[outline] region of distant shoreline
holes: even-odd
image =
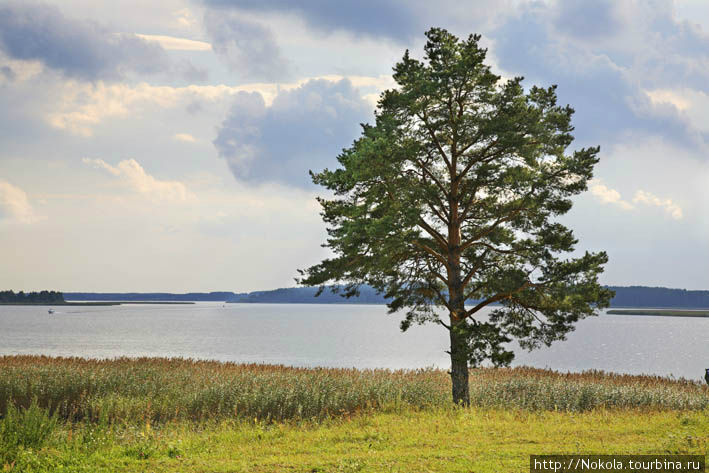
[[[186,305],[195,304],[195,302],[189,301],[96,301],[84,302],[66,301],[64,302],[0,302],[0,306],[82,306],[114,306],[132,304],[168,305]]]
[[[614,309],[607,311],[607,314],[614,315],[652,316],[688,317],[709,318],[709,310],[686,310],[664,309],[630,309],[622,310]]]
[[[358,296],[347,299],[326,289],[319,297],[314,297],[320,290],[316,287],[295,287],[238,293],[227,291],[215,291],[207,293],[193,292],[189,293],[139,292],[122,293],[68,292],[63,294],[65,299],[73,301],[104,301],[108,302],[127,301],[184,301],[234,303],[311,304],[385,304],[389,301],[370,286],[360,286]],[[606,286],[617,293],[611,301],[611,308],[648,309],[666,309],[681,310],[696,309],[709,310],[709,291],[690,290],[640,286]],[[471,299],[468,303],[475,302]]]

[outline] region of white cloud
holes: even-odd
[[[133,159],[120,161],[116,167],[112,166],[101,159],[95,159],[83,158],[84,163],[107,171],[111,174],[119,178],[130,189],[134,191],[147,196],[155,200],[178,202],[182,202],[194,197],[187,189],[184,183],[177,181],[163,181],[159,180],[147,173],[139,163]]]
[[[0,75],[0,83],[23,82],[36,77],[43,71],[43,66],[41,62],[36,60],[21,60],[11,58],[4,54],[0,50],[0,64],[4,73]]]
[[[704,132],[709,132],[709,94],[701,91],[688,88],[683,88],[679,89],[662,89],[646,90],[645,92],[654,105],[668,104],[673,106],[684,116],[694,129]]]
[[[657,90],[646,90],[645,92],[654,104],[669,104],[681,111],[687,110],[691,105],[689,101],[676,92],[665,89],[659,89]]]
[[[632,205],[626,201],[623,200],[621,194],[617,191],[606,186],[597,180],[592,180],[589,187],[591,192],[597,200],[604,204],[610,204],[615,205],[624,210],[629,210],[634,209]]]
[[[212,47],[211,43],[200,41],[162,35],[158,35],[136,34],[136,36],[149,41],[153,41],[159,43],[164,49],[169,50],[194,51],[210,51]]]
[[[682,208],[670,199],[662,199],[648,191],[638,190],[635,194],[632,201],[633,204],[643,204],[663,208],[668,215],[676,220],[680,220],[684,217]],[[622,199],[621,195],[617,190],[610,188],[603,184],[599,180],[595,179],[590,182],[589,189],[596,199],[602,203],[615,205],[624,210],[631,210],[635,208],[632,204]]]
[[[183,142],[193,143],[197,142],[197,139],[191,135],[187,133],[178,133],[173,136],[175,140]]]
[[[316,77],[313,79],[321,79],[328,80],[332,82],[336,82],[346,78],[351,82],[354,87],[360,88],[371,87],[381,92],[386,89],[392,89],[397,87],[397,84],[391,75],[368,76],[356,75],[349,75],[329,74]],[[307,79],[299,81],[299,85],[307,82]]]
[[[651,193],[639,189],[635,194],[633,201],[635,203],[640,203],[659,207],[664,209],[666,213],[676,220],[681,220],[683,217],[683,211],[681,207],[673,202],[671,199],[662,199]]]
[[[219,85],[191,85],[182,87],[156,86],[145,83],[134,85],[118,83],[110,84],[100,81],[93,83],[70,81],[63,84],[57,94],[60,98],[59,103],[49,104],[51,110],[45,113],[45,119],[52,127],[64,130],[76,135],[88,137],[93,135],[94,128],[106,119],[114,117],[120,118],[135,115],[151,105],[163,108],[174,108],[196,102],[227,102],[227,98],[241,92],[257,92],[261,94],[266,106],[270,106],[280,91],[291,90],[299,87],[313,79],[323,79],[333,83],[346,78],[356,87],[366,88],[374,92],[365,96],[374,109],[379,92],[393,85],[391,77],[384,75],[375,77],[352,75],[327,75],[303,79],[290,83],[250,83],[237,86]]]
[[[188,8],[184,8],[177,11],[173,12],[173,16],[175,20],[180,27],[187,28],[191,28],[197,24],[197,20]]]
[[[219,85],[202,86],[194,85],[182,87],[158,86],[142,83],[133,86],[125,84],[107,84],[100,81],[94,84],[73,82],[64,83],[60,101],[46,116],[47,121],[54,127],[82,136],[92,136],[94,127],[104,120],[113,117],[124,117],[138,113],[145,107],[153,105],[163,108],[173,108],[181,105],[185,106],[193,101],[217,101],[242,90],[247,91],[265,89],[269,96],[275,95],[276,86],[270,87],[260,84],[238,87]]]
[[[39,218],[35,213],[27,197],[27,194],[20,188],[11,184],[5,180],[0,180],[0,222],[4,221],[16,223],[35,223]]]

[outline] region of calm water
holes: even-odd
[[[413,368],[435,366],[445,368],[450,365],[445,350],[448,342],[446,330],[436,326],[416,326],[402,334],[398,328],[399,317],[386,315],[386,307],[372,305],[240,304],[199,303],[192,305],[135,305],[100,307],[60,307],[53,316],[48,314],[45,306],[0,306],[0,354],[36,354],[101,358],[124,356],[167,356],[306,366]],[[709,318],[683,318],[604,315],[580,321],[567,341],[532,352],[518,351],[515,363],[566,371],[598,369],[629,373],[647,373],[699,379],[709,365]]]

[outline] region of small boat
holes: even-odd
[[[49,314],[53,314],[55,313],[54,309],[51,309],[51,307],[48,311]]]

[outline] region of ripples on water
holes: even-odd
[[[275,363],[290,365],[371,368],[394,368],[449,367],[449,360],[444,351],[448,343],[447,332],[439,326],[416,326],[402,334],[398,327],[400,316],[387,314],[384,306],[370,305],[240,304],[198,303],[193,305],[137,305],[90,307],[54,307],[57,313],[49,315],[45,306],[0,306],[0,354],[36,354],[101,358],[124,356],[153,356],[186,357],[242,362]],[[550,368],[563,371],[577,371],[593,369],[639,374],[653,374],[700,379],[709,365],[709,318],[653,317],[605,315],[582,320],[567,340],[533,352],[518,351],[514,364]]]

